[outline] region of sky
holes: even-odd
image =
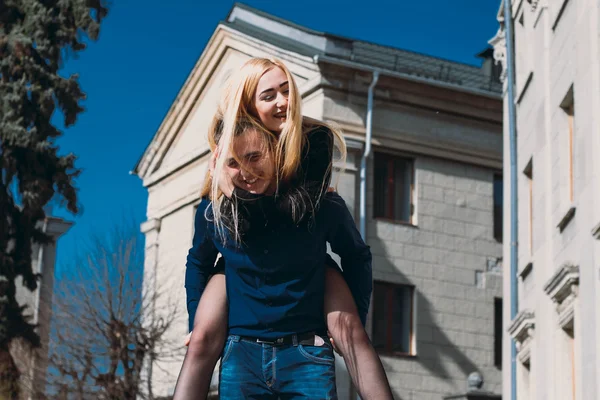
[[[82,241],[91,234],[108,231],[125,216],[140,223],[146,220],[147,191],[138,177],[130,173],[152,138],[219,22],[226,18],[234,3],[230,1],[176,0],[110,0],[109,16],[102,23],[99,40],[91,43],[78,57],[67,60],[61,73],[65,75],[76,73],[80,75],[80,85],[88,97],[83,104],[86,110],[74,126],[64,130],[64,136],[57,142],[63,154],[71,152],[78,156],[77,166],[83,170],[77,182],[80,213],[76,216],[58,208],[53,214],[73,222],[73,227],[59,240],[56,269],[57,280],[69,274],[70,263]],[[340,0],[309,0],[295,1],[249,0],[244,3],[260,10],[314,30],[395,47],[473,65],[480,65],[480,61],[475,55],[485,48],[498,29],[496,18],[500,0],[437,0],[419,1],[397,0],[373,0],[353,3]]]

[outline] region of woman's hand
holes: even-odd
[[[330,342],[330,343],[334,351],[343,358],[343,356],[339,351],[336,345],[335,344],[334,340],[328,331],[328,335]],[[191,333],[190,334],[191,336]]]
[[[232,176],[234,171],[225,164],[222,168],[218,177],[217,176],[218,186],[221,191],[226,197],[231,198],[233,193],[234,187]],[[219,156],[219,148],[217,147],[213,153],[210,160],[209,165],[209,171],[214,180],[214,173],[216,169],[216,163]]]

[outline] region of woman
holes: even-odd
[[[222,179],[206,180],[202,195],[211,198],[214,224],[222,240],[229,231],[241,243],[246,233],[263,225],[262,210],[271,206],[268,202],[274,199],[273,207],[295,224],[310,224],[331,179],[333,144],[337,138],[341,154],[345,155],[344,141],[340,133],[322,123],[302,117],[300,109],[301,99],[294,80],[288,69],[279,61],[252,58],[241,69],[237,77],[231,80],[209,132],[209,142],[214,152],[211,171],[215,176],[222,177],[226,154],[216,149],[217,137],[229,144],[240,120],[247,120],[257,128],[264,130],[276,138],[273,150],[276,168],[276,196],[267,198],[252,193],[253,177],[247,180],[243,189],[235,187],[232,182]],[[325,311],[328,329],[338,350],[343,356],[355,386],[363,399],[391,399],[392,395],[381,362],[372,347],[363,326],[369,304],[370,284],[357,282],[347,275],[352,272],[344,270],[349,287],[337,269],[327,268],[326,280]],[[204,398],[207,394],[211,374],[222,350],[227,331],[227,301],[224,276],[216,273],[207,285],[199,305],[200,296],[191,277],[186,275],[186,288],[188,292],[188,311],[191,316],[196,314],[190,344],[178,382],[174,398]],[[349,289],[355,294],[354,300]]]

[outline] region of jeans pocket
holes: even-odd
[[[221,360],[221,364],[224,364],[227,360],[233,349],[235,342],[235,340],[231,337],[227,339],[226,343]]]
[[[316,363],[323,364],[334,364],[335,360],[332,348],[326,344],[322,346],[314,346],[298,345],[297,347],[300,354],[305,358]]]

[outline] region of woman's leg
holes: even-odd
[[[225,285],[225,274],[216,274],[210,279],[200,300],[195,317],[194,326],[189,345],[176,386],[173,400],[200,399],[207,399],[212,373],[223,349],[227,332],[227,321],[228,309]]]
[[[363,400],[377,400],[394,399],[382,364],[370,341],[366,332],[361,323],[354,300],[348,287],[339,271],[328,267],[326,274],[325,307],[325,312],[328,329],[334,341],[336,347],[343,357],[355,387]]]

